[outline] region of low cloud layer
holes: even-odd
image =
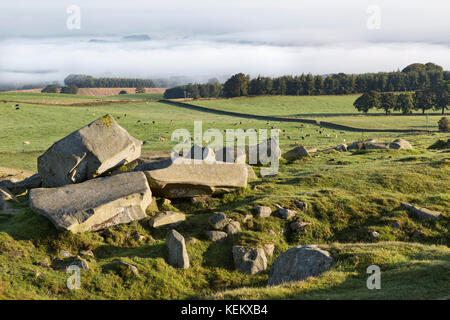
[[[368,17],[366,8],[374,2],[348,0],[340,1],[322,0],[315,3],[289,0],[271,1],[231,1],[216,3],[201,0],[185,1],[171,0],[163,2],[130,0],[113,5],[103,0],[79,1],[34,1],[19,0],[0,5],[0,27],[3,31],[0,40],[0,84],[20,84],[61,80],[70,73],[83,73],[98,76],[140,77],[151,78],[185,75],[200,81],[213,76],[224,76],[239,72],[255,75],[274,75],[303,73],[326,74],[339,72],[358,73],[396,70],[414,62],[434,62],[450,69],[450,42],[448,37],[450,5],[447,0],[411,1],[376,1],[381,11],[381,29],[369,30],[366,25]],[[66,29],[67,7],[74,2],[81,8],[81,30]],[[122,36],[146,33],[151,41],[121,41]]]

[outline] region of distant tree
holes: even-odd
[[[127,94],[127,91],[125,90],[121,90],[119,93],[119,95],[122,95]]]
[[[136,89],[136,94],[141,94],[146,92],[145,87],[141,86],[137,86]]]
[[[74,86],[75,85],[71,85],[69,86],[65,86],[61,88],[61,93],[64,94],[75,94],[73,95],[77,94],[78,90],[78,87]]]
[[[424,115],[425,111],[433,108],[435,100],[435,96],[433,92],[428,89],[424,89],[426,90],[416,90],[415,94],[414,95],[414,105],[416,110],[421,110]]]
[[[376,91],[372,90],[365,93],[357,99],[354,103],[355,108],[359,111],[362,112],[367,113],[370,109],[375,108],[379,108],[381,104],[381,100],[380,93]]]
[[[449,108],[448,107],[450,103],[450,97],[449,93],[450,85],[450,81],[441,81],[434,87],[433,92],[434,90],[435,108],[437,110],[441,110],[443,115],[445,114],[445,110]]]
[[[398,110],[402,112],[404,115],[412,113],[412,111],[414,108],[414,102],[411,94],[407,93],[402,93],[397,96],[397,99],[396,104],[394,110]]]
[[[378,107],[379,109],[383,109],[384,110],[386,115],[387,115],[391,112],[390,111],[394,109],[396,105],[397,95],[396,95],[392,93],[382,93],[381,96],[380,103]]]
[[[58,91],[58,87],[55,85],[48,85],[40,91],[43,93],[57,93]]]
[[[446,117],[442,117],[438,122],[439,131],[444,132],[450,132],[450,120]]]
[[[229,79],[225,82],[223,90],[224,92],[225,97],[230,97],[247,96],[248,94],[249,78],[250,77],[243,74],[244,73],[241,73],[234,75]]]

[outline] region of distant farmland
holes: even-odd
[[[123,89],[129,94],[134,94],[136,88],[78,88],[78,95],[89,96],[111,96],[118,95]],[[153,94],[164,94],[167,88],[145,88],[146,93]],[[23,92],[40,93],[43,88],[39,88],[39,89],[17,90],[10,92]]]

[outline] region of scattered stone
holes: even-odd
[[[132,237],[135,241],[140,242],[144,240],[145,238],[145,236],[140,234],[136,232],[132,235]]]
[[[226,226],[226,232],[228,236],[230,236],[238,233],[242,231],[241,230],[240,223],[232,220]]]
[[[192,197],[191,199],[191,203],[194,204],[204,204],[208,202],[210,198],[210,196],[195,196],[197,197]]]
[[[168,263],[173,267],[185,269],[189,268],[189,259],[188,254],[186,249],[185,240],[183,236],[175,230],[172,229],[166,236],[166,244],[168,251]]]
[[[270,207],[266,206],[258,206],[253,209],[253,210],[257,217],[264,218],[270,217],[272,213],[272,209]]]
[[[263,247],[266,257],[272,257],[275,249],[275,245],[273,244],[265,244]]]
[[[138,268],[137,267],[126,262],[122,260],[118,259],[117,259],[113,261],[113,265],[114,264],[120,269],[121,267],[125,268],[131,272],[132,274],[137,275],[139,274]]]
[[[110,116],[107,115],[74,132],[54,144],[42,155],[38,159],[38,172],[42,179],[44,187],[58,187],[70,184],[79,183],[96,177],[116,167],[140,158],[142,142],[134,138]]]
[[[346,149],[351,150],[359,150],[363,149],[365,144],[377,143],[375,139],[367,139],[369,140],[362,141],[358,141],[354,142],[346,147],[348,148]]]
[[[294,204],[301,210],[303,211],[307,209],[307,203],[302,201],[296,200],[294,200]]]
[[[299,233],[305,230],[305,228],[309,225],[311,225],[311,223],[307,222],[301,222],[295,221],[291,223],[290,224],[290,228],[293,232],[298,233]]]
[[[283,158],[284,158],[287,160],[296,160],[305,157],[311,157],[307,149],[303,146],[299,146],[283,154]]]
[[[151,166],[137,166],[140,168],[149,168],[154,167],[154,170],[145,171],[148,180],[151,188],[155,195],[170,198],[188,198],[231,191],[235,188],[247,186],[248,171],[246,166],[238,164],[215,163],[209,164],[199,161],[189,164],[183,163],[177,159],[176,161],[163,165],[154,164]]]
[[[71,261],[69,265],[75,265],[79,267],[81,269],[85,271],[89,271],[89,265],[87,261],[83,259],[79,256],[76,257],[76,258]]]
[[[157,202],[156,197],[152,197],[152,201],[149,206],[148,206],[146,211],[150,213],[156,213],[160,211],[158,207],[158,206]]]
[[[170,206],[171,204],[171,200],[164,198],[163,198],[161,202],[161,205],[164,206]]]
[[[401,202],[401,206],[409,211],[416,216],[421,219],[436,220],[437,220],[441,217],[441,212],[434,211],[424,208],[419,207],[405,202]]]
[[[227,234],[227,233],[220,231],[206,231],[206,235],[210,241],[215,242],[221,242],[225,241],[228,235]]]
[[[246,214],[243,218],[243,222],[245,223],[253,219],[253,215],[249,214]]]
[[[88,256],[93,258],[95,257],[94,253],[90,250],[82,250],[81,252],[80,250],[80,255],[84,256]]]
[[[165,211],[158,214],[153,218],[151,219],[149,223],[150,227],[157,228],[165,226],[174,226],[186,220],[185,214],[183,213],[176,212],[170,211]]]
[[[238,271],[242,273],[249,274],[253,275],[259,272],[267,269],[267,259],[264,252],[263,248],[253,248],[242,246],[233,246],[233,258],[235,266]]]
[[[68,251],[62,249],[59,251],[59,255],[64,258],[72,257],[72,253],[71,255]]]
[[[28,177],[23,180],[19,181],[13,178],[12,178],[8,180],[0,181],[0,188],[3,187],[9,190],[12,194],[16,195],[20,195],[26,192],[31,189],[35,188],[39,188],[41,185],[41,179],[39,175],[40,174],[35,174]]]
[[[268,285],[271,286],[278,285],[294,281],[300,281],[310,277],[315,277],[326,271],[330,268],[332,261],[330,254],[326,251],[320,249],[314,245],[306,245],[302,246],[297,246],[288,250],[279,256],[274,262],[270,270]]]
[[[59,229],[69,230],[75,233],[100,230],[115,225],[142,219],[146,217],[146,209],[152,200],[151,192],[144,174],[140,172],[130,172],[113,176],[94,179],[78,184],[69,185],[58,188],[46,188],[32,189],[29,196],[30,206],[32,210],[47,217]]]
[[[279,208],[278,211],[281,217],[286,220],[290,220],[290,219],[294,218],[297,213],[296,211],[284,208]]]
[[[333,149],[340,152],[344,152],[348,151],[348,145],[346,144],[341,144],[337,146]]]
[[[379,237],[380,235],[378,232],[374,231],[370,232],[369,234],[372,239],[375,239]]]
[[[389,149],[402,150],[406,150],[413,149],[412,145],[407,141],[403,139],[399,138],[400,139],[396,139],[391,143],[389,145]]]
[[[432,145],[427,148],[430,149],[438,149],[436,150],[442,149],[446,149],[450,148],[450,140],[449,138],[446,142],[444,139],[439,139]]]
[[[227,219],[225,214],[221,212],[215,214],[209,218],[209,223],[214,229],[221,230],[225,228],[229,222],[229,220]]]
[[[363,149],[368,150],[385,150],[389,149],[389,143],[364,143]]]

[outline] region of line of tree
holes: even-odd
[[[449,94],[450,84],[450,80],[442,80],[436,84],[423,89],[416,90],[413,94],[409,93],[403,93],[397,94],[389,92],[385,93],[373,90],[367,92],[354,101],[354,106],[358,111],[366,113],[372,109],[383,109],[386,115],[394,111],[399,111],[403,114],[409,114],[416,110],[422,111],[423,115],[428,110],[434,109],[432,110],[441,111],[444,115],[450,104],[450,98]]]
[[[223,85],[217,82],[212,83],[204,84],[190,84],[167,89],[164,94],[165,99],[190,98],[196,98],[194,99],[203,98],[218,98],[223,96]]]
[[[194,84],[173,88],[167,91],[167,98],[182,98],[186,96],[192,98],[210,98],[217,97],[217,91],[221,92],[220,97],[229,97],[267,95],[337,95],[361,93],[373,90],[381,92],[405,92],[419,90],[434,86],[441,81],[450,79],[450,71],[444,71],[442,67],[432,63],[421,64],[417,63],[408,66],[401,71],[359,74],[347,74],[341,73],[323,76],[319,75],[305,74],[298,76],[283,76],[275,78],[258,76],[252,79],[247,75],[241,73],[234,75],[225,82],[220,90],[214,90],[212,95],[204,89],[200,93],[200,88],[206,85]]]
[[[138,88],[136,87],[152,88],[156,87],[155,82],[150,79],[142,79],[120,78],[95,78],[91,76],[87,75],[71,74],[65,78],[64,82],[66,86],[75,86],[79,88],[119,88],[123,87]]]

